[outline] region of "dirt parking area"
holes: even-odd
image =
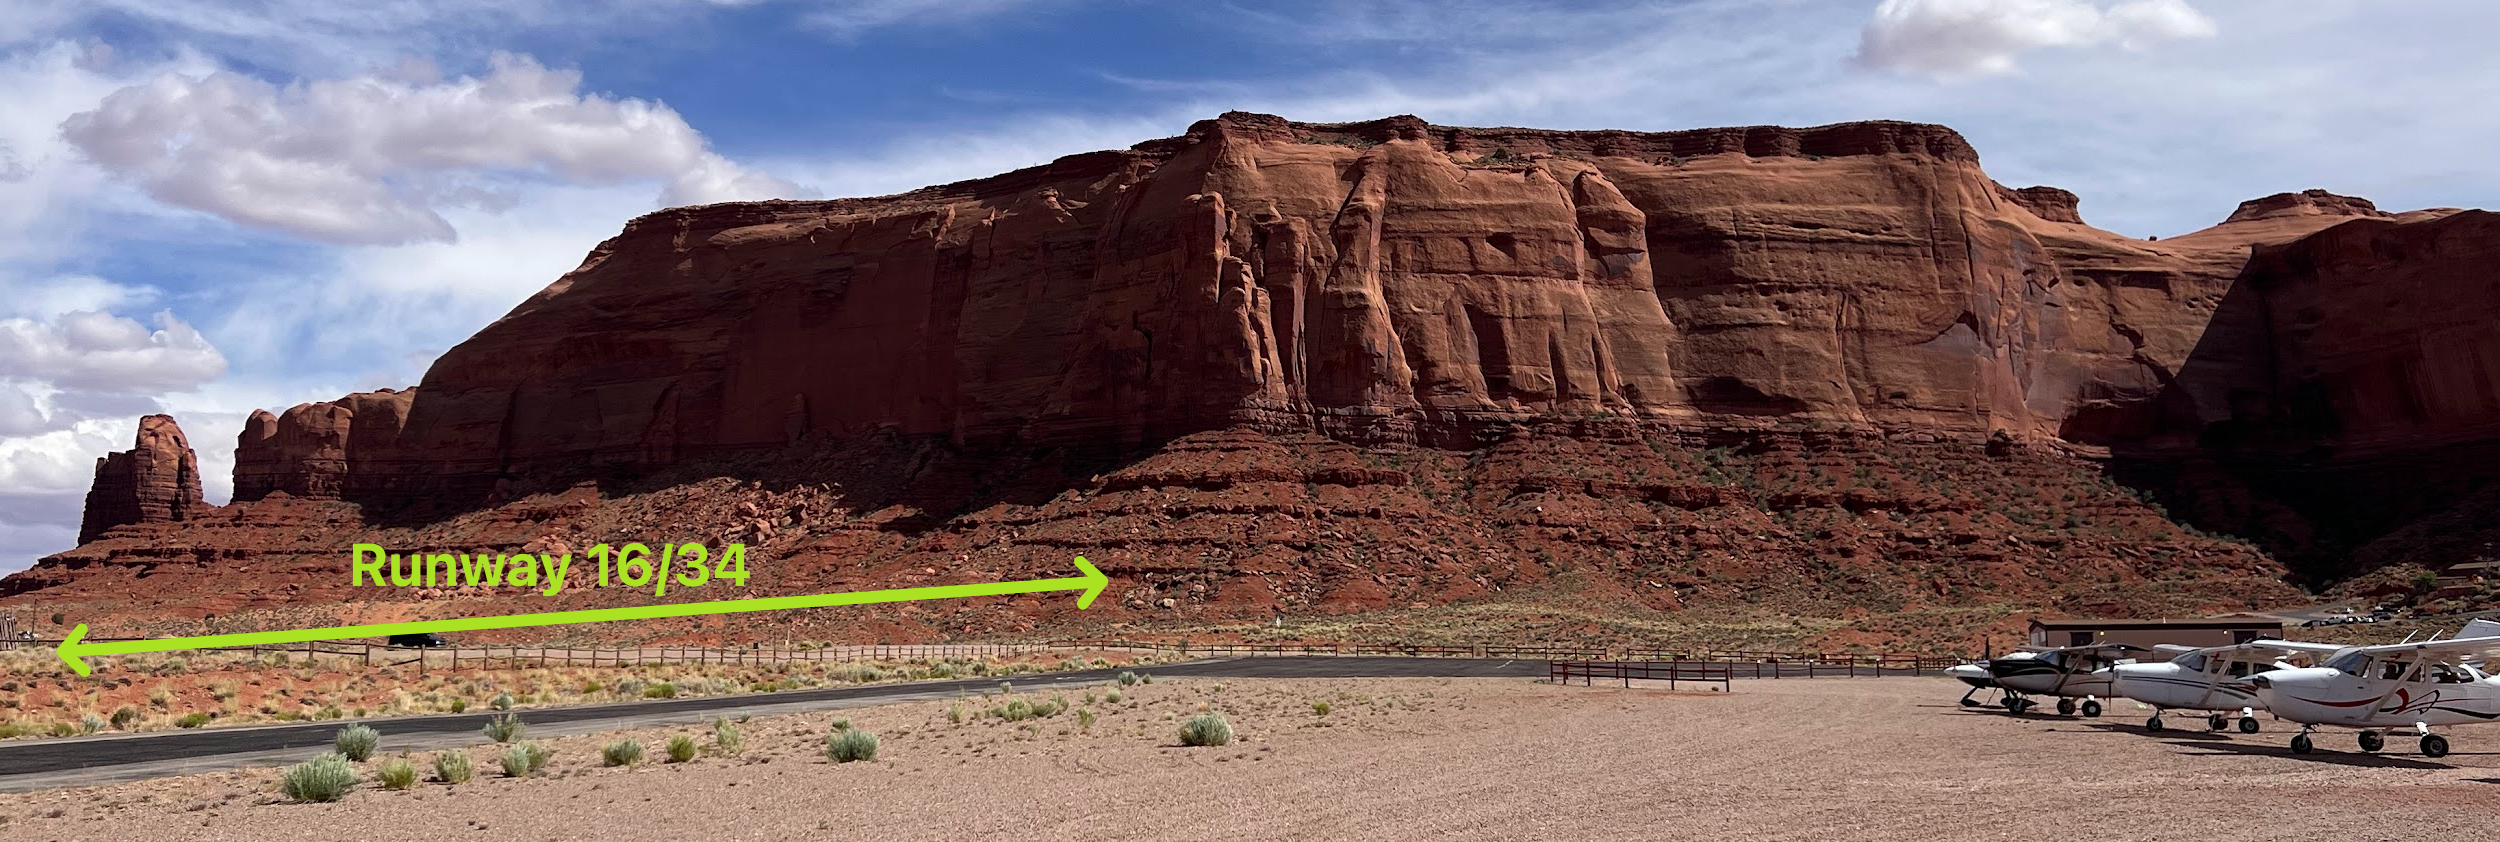
[[[660,746],[675,732],[711,741],[708,728],[655,729],[549,740],[555,760],[541,776],[511,780],[496,769],[497,746],[471,748],[478,776],[458,786],[426,780],[403,792],[373,784],[373,763],[357,764],[366,781],[337,804],[295,804],[279,798],[274,768],[0,797],[0,833],[12,839],[422,840],[1137,839],[1845,839],[1920,840],[2439,839],[2486,833],[2500,777],[2500,730],[2459,729],[2456,753],[2444,759],[2350,754],[2347,734],[2321,740],[2333,752],[2291,757],[2282,722],[2255,736],[2194,731],[2142,732],[2140,710],[2122,701],[2099,721],[1960,710],[1960,686],[1940,679],[1738,681],[1730,694],[1549,686],[1518,680],[1178,680],[1061,692],[1066,709],[1017,722],[990,713],[1018,698],[1047,710],[1053,697],[996,692],[954,700],[758,719],[743,724],[744,752],[665,764]],[[837,717],[882,737],[875,761],[832,764],[821,751]],[[1178,723],[1205,709],[1224,713],[1239,736],[1229,747],[1180,747]],[[648,757],[635,767],[602,767],[600,745],[630,736],[646,744]]]

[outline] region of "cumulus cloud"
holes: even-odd
[[[1947,78],[2011,73],[2018,55],[2033,49],[2114,44],[2126,49],[2141,49],[2164,42],[2214,36],[2218,30],[2213,20],[2181,0],[2127,0],[2105,8],[2093,0],[1885,0],[1862,31],[1856,60],[1864,66],[1923,73]]]
[[[278,86],[240,72],[168,73],[110,94],[95,109],[74,114],[61,124],[61,135],[98,165],[135,181],[160,201],[213,214],[238,223],[340,244],[394,244],[457,239],[441,211],[453,207],[498,207],[511,201],[501,190],[512,177],[585,185],[657,180],[666,184],[663,201],[686,203],[803,195],[795,185],[741,167],[711,150],[703,136],[662,103],[581,92],[578,71],[545,68],[527,57],[499,53],[486,75],[430,83],[405,67],[391,73]]]
[[[37,380],[65,390],[128,394],[147,394],[191,389],[225,374],[226,359],[194,328],[165,310],[154,315],[154,330],[132,319],[101,312],[77,311],[47,321],[25,318],[0,319],[0,378]]]

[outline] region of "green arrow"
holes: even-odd
[[[58,646],[58,656],[81,677],[91,673],[83,657],[204,648],[294,643],[390,635],[453,632],[749,612],[1079,590],[1078,607],[1086,610],[1108,584],[1108,578],[1081,556],[1073,559],[1081,577],[718,601],[306,629],[80,644],[86,630],[84,623],[75,627]]]

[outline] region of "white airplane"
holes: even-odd
[[[2109,666],[2128,661],[2120,655],[2151,650],[2127,644],[2098,644],[2084,646],[2020,651],[1988,660],[1986,666],[1990,677],[2006,694],[2004,705],[2009,711],[2018,713],[2034,704],[2024,694],[2058,696],[2056,708],[2060,715],[2100,716],[2103,708],[2101,698],[2111,695]]]
[[[2310,735],[2319,725],[2359,729],[2358,743],[2365,752],[2380,751],[2389,733],[2405,727],[2418,737],[2421,754],[2435,758],[2448,754],[2448,740],[2430,729],[2435,726],[2488,723],[2500,718],[2500,677],[2486,675],[2473,663],[2500,655],[2500,630],[2468,628],[2482,635],[2424,642],[2346,648],[2317,667],[2270,671],[2234,682],[2253,692],[2280,718],[2303,724],[2291,743],[2292,752],[2303,755],[2315,749]]]
[[[2163,714],[2172,710],[2208,711],[2207,726],[2215,732],[2230,726],[2229,712],[2237,712],[2238,728],[2245,733],[2257,733],[2261,726],[2254,712],[2266,706],[2251,689],[2235,685],[2239,679],[2280,669],[2306,666],[2348,647],[2339,644],[2269,641],[2185,650],[2169,661],[2120,664],[2111,667],[2113,693],[2153,706],[2154,712],[2144,726],[2151,731],[2165,730]],[[2162,646],[2166,651],[2178,651],[2177,647]]]

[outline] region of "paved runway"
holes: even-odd
[[[385,751],[443,748],[483,743],[482,729],[493,712],[260,725],[39,740],[0,742],[0,791],[22,791],[294,762],[327,750],[337,730],[357,721],[382,731]],[[870,685],[523,710],[520,715],[533,735],[558,736],[642,726],[702,722],[716,716],[767,715],[953,697],[995,689],[1003,679],[1025,689],[1101,684],[1116,679],[1119,668],[1006,677]],[[1549,665],[1543,660],[1317,656],[1236,658],[1157,665],[1134,670],[1162,677],[1279,678],[1423,677],[1546,677]]]

